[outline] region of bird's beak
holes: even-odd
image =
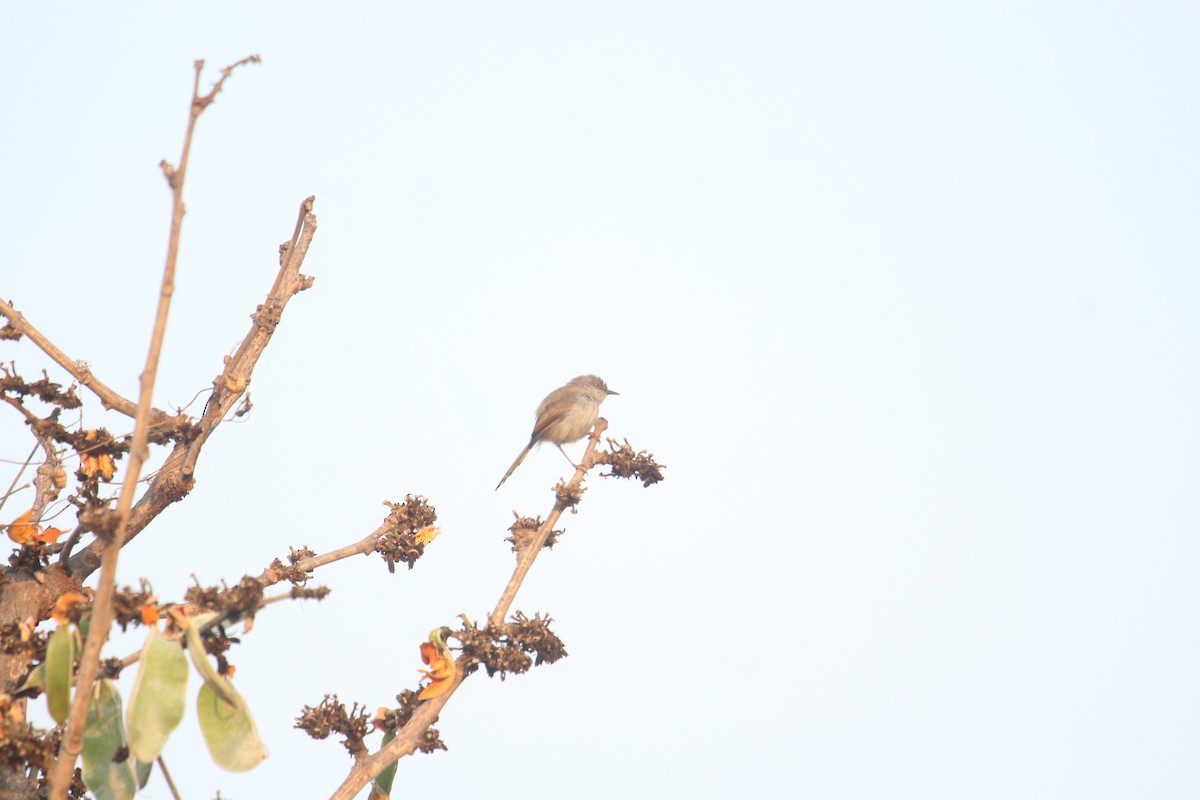
[[[608,395],[618,395],[621,393],[611,390],[606,390]]]

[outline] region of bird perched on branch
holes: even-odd
[[[497,490],[507,480],[536,444],[547,441],[554,443],[568,460],[562,444],[576,441],[586,436],[592,428],[598,416],[600,404],[610,395],[620,394],[609,389],[604,381],[595,375],[584,375],[575,378],[546,396],[537,408],[536,421],[529,442],[517,457],[497,486]]]

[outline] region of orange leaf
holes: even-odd
[[[33,509],[31,508],[11,523],[8,527],[8,535],[14,541],[20,544],[30,544],[37,540],[39,531],[39,526],[29,524],[30,517],[32,513]]]
[[[59,597],[56,602],[54,608],[51,613],[52,618],[60,625],[66,624],[70,621],[69,612],[77,606],[88,602],[88,598],[80,592],[74,591],[69,591]]]
[[[435,698],[446,693],[452,684],[452,680],[446,680],[434,681],[420,691],[417,696],[417,700],[426,700]]]
[[[420,644],[420,650],[423,663],[430,666],[430,670],[420,670],[422,677],[428,679],[432,682],[422,689],[416,699],[423,700],[434,698],[446,693],[453,683],[456,670],[456,664],[451,651],[439,642],[430,641]]]
[[[156,625],[160,618],[157,606],[151,603],[147,603],[141,607],[141,619],[143,623],[148,626]]]
[[[53,543],[57,541],[57,539],[65,533],[64,531],[50,526],[37,536],[37,539],[45,543]]]

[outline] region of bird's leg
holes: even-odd
[[[575,464],[566,453],[562,448],[561,444],[556,444],[556,446],[572,466],[577,469],[579,468],[579,465]]]

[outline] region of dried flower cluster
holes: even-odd
[[[25,655],[36,661],[44,660],[48,635],[47,631],[35,629],[31,621],[27,623],[19,623],[15,622],[0,624],[0,651],[8,655]]]
[[[398,708],[392,709],[380,707],[372,721],[376,729],[388,733],[395,734],[407,725],[420,702],[417,691],[406,689],[396,696]],[[440,739],[440,733],[436,728],[427,727],[417,745],[418,751],[428,754],[438,750],[446,751],[449,747]]]
[[[312,577],[311,573],[299,566],[300,562],[313,558],[316,554],[305,545],[299,548],[289,548],[288,562],[286,566],[278,559],[274,559],[264,573],[264,579],[271,584],[283,581],[288,581],[296,587],[302,586]]]
[[[437,535],[436,521],[437,517],[435,508],[422,496],[409,494],[403,502],[398,504],[387,503],[392,510],[385,523],[386,529],[375,545],[375,550],[387,561],[389,572],[394,572],[396,562],[406,563],[410,570],[424,552],[425,545]]]
[[[50,736],[36,730],[28,723],[19,719],[12,713],[10,708],[5,708],[0,720],[0,769],[11,772],[23,772],[31,767],[40,771],[45,770],[56,757],[59,741],[58,736]]]
[[[113,598],[114,620],[124,632],[130,625],[153,624],[157,619],[156,615],[153,621],[148,622],[146,616],[146,607],[152,607],[156,602],[156,598],[149,584],[143,581],[140,589],[136,590],[130,587],[115,590]]]
[[[510,673],[523,674],[534,666],[553,663],[567,655],[563,641],[548,628],[553,619],[536,614],[531,618],[518,611],[513,614],[511,622],[498,626],[490,624],[482,628],[472,625],[453,635],[462,643],[462,653],[467,659],[466,674],[471,674],[482,664],[489,677],[499,674],[502,680]]]
[[[611,438],[607,440],[609,451],[597,454],[597,463],[608,464],[612,470],[602,477],[631,478],[641,480],[644,487],[648,487],[663,480],[662,470],[666,467],[655,462],[653,454],[644,450],[635,452],[626,439],[621,445]]]
[[[509,529],[512,535],[503,540],[510,543],[514,552],[519,552],[529,545],[542,525],[543,521],[540,515],[536,517],[522,517],[514,512],[515,521]],[[563,534],[564,530],[552,530],[547,536],[544,547],[551,549],[558,541],[559,536]]]
[[[304,731],[313,739],[322,740],[327,738],[332,734],[337,734],[343,739],[342,743],[351,754],[356,756],[366,752],[365,737],[372,729],[372,723],[366,712],[356,702],[349,711],[336,695],[325,695],[318,707],[304,706],[301,714],[296,720],[295,727]]]
[[[223,583],[221,587],[213,586],[208,587],[192,586],[185,592],[185,599],[187,603],[201,610],[219,612],[228,622],[252,617],[263,606],[264,585],[255,578],[247,576],[231,588]]]

